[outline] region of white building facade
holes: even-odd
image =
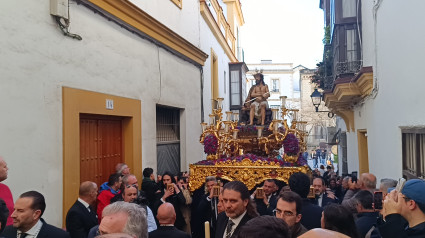
[[[172,168],[184,171],[188,169],[188,165],[204,158],[203,148],[198,140],[201,132],[200,123],[211,111],[210,98],[228,97],[229,63],[239,62],[238,51],[241,47],[236,33],[244,23],[240,4],[238,0],[210,1],[187,0],[147,1],[126,0],[122,1],[102,0],[66,1],[58,0],[30,1],[1,3],[0,28],[1,39],[0,74],[0,110],[3,115],[0,120],[0,153],[9,164],[9,177],[5,182],[11,189],[15,199],[25,191],[36,190],[45,195],[47,203],[45,218],[48,223],[59,226],[67,210],[77,198],[79,183],[94,176],[100,181],[106,181],[116,162],[126,162],[141,183],[143,168],[152,167],[156,171]],[[220,9],[226,9],[225,14]]]
[[[346,138],[346,144],[342,143],[340,147],[346,147],[348,171],[369,172],[376,175],[378,179],[387,178],[425,178],[425,114],[420,105],[425,99],[423,91],[425,84],[420,70],[425,49],[422,42],[425,37],[424,23],[420,16],[425,8],[425,2],[418,0],[406,4],[402,1],[359,1],[341,1],[320,1],[321,7],[325,13],[325,22],[330,28],[330,51],[333,58],[333,73],[328,88],[325,82],[324,101],[328,107],[342,118],[337,124]]]

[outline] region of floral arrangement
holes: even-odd
[[[299,142],[296,136],[292,133],[288,133],[286,137],[283,141],[283,145],[285,154],[289,156],[294,156],[298,154],[300,150],[299,146]]]
[[[207,154],[215,154],[217,151],[218,145],[218,141],[215,135],[211,134],[210,134],[206,136],[204,140],[204,152]]]
[[[254,162],[259,161],[265,161],[269,163],[273,163],[272,162],[279,164],[282,168],[283,167],[285,162],[283,160],[276,158],[265,157],[257,156],[253,154],[244,154],[246,155],[241,155],[234,157],[221,157],[220,159],[216,160],[205,160],[195,163],[195,165],[214,165],[217,163],[219,163],[231,161],[241,162],[243,159],[247,158]]]

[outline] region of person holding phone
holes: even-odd
[[[171,172],[165,172],[162,176],[162,188],[161,193],[157,194],[159,198],[155,204],[156,212],[160,205],[167,202],[171,203],[174,207],[176,215],[175,227],[180,230],[183,230],[186,223],[180,208],[180,206],[186,204],[186,200],[183,194],[176,184],[174,176]]]
[[[379,230],[383,238],[396,237],[404,238],[405,237],[415,237],[413,238],[425,237],[425,181],[420,179],[412,179],[407,181],[400,192],[395,189],[388,194],[384,200],[382,214],[384,218],[385,222],[378,225]],[[409,223],[405,227],[402,217]]]

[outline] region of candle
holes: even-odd
[[[239,130],[237,129],[236,128],[233,132],[233,139],[237,140],[235,139],[237,139],[237,135]]]
[[[209,114],[209,120],[210,126],[213,126],[215,123],[215,115],[213,114]]]
[[[281,107],[286,107],[286,102],[287,96],[280,96],[281,102]]]
[[[262,131],[264,127],[262,126],[257,126],[257,137],[260,138],[262,137]]]
[[[222,109],[222,105],[224,98],[217,98],[217,109]]]
[[[205,238],[210,238],[210,226],[208,221],[207,221],[204,223],[205,227]]]
[[[272,116],[273,120],[278,120],[277,116],[278,114],[277,113],[279,109],[277,108],[273,108],[271,109],[272,111]]]
[[[238,112],[234,112],[233,114],[233,118],[235,122],[239,121],[239,113]]]
[[[203,132],[205,132],[207,124],[208,123],[203,122],[201,123],[202,131]]]
[[[230,111],[226,111],[226,119],[227,121],[231,121],[232,120],[232,116],[234,114]]]

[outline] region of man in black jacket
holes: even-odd
[[[305,173],[298,172],[291,175],[288,182],[290,187],[291,191],[295,192],[300,195],[303,201],[301,213],[302,217],[300,222],[304,227],[308,229],[319,228],[321,227],[321,218],[323,209],[320,207],[311,203],[307,197],[309,193],[310,189],[310,179]]]
[[[81,184],[79,190],[79,196],[77,200],[74,204],[69,210],[66,217],[66,226],[67,230],[72,238],[87,238],[89,232],[92,227],[98,225],[98,219],[95,211],[92,205],[95,205],[96,198],[98,193],[98,189],[96,183],[90,181],[86,181]]]
[[[275,180],[271,179],[266,179],[264,183],[263,187],[262,187],[264,195],[262,198],[257,198],[257,189],[251,197],[255,201],[257,210],[260,215],[273,215],[273,211],[276,207],[277,201],[277,195],[273,194],[275,187],[277,186]]]
[[[248,189],[245,184],[239,181],[233,181],[224,185],[222,193],[223,203],[225,212],[220,213],[217,219],[217,224],[215,234],[215,238],[233,238],[238,237],[239,232],[241,227],[247,222],[251,219],[258,216],[252,201],[251,202],[250,195]]]
[[[2,235],[7,238],[20,238],[24,237],[28,235],[32,235],[32,237],[43,238],[70,238],[69,234],[63,230],[48,224],[41,218],[44,212],[46,206],[44,196],[38,192],[34,191],[30,191],[22,194],[19,198],[15,203],[14,207],[14,211],[11,216],[13,220],[13,226],[7,226]]]
[[[190,235],[174,227],[174,223],[176,219],[176,214],[173,205],[169,203],[164,203],[158,208],[157,217],[160,225],[159,226],[157,230],[150,232],[149,233],[149,238],[165,238],[163,237],[172,238],[190,238]]]
[[[183,216],[181,211],[180,206],[186,204],[186,200],[183,194],[180,190],[177,185],[173,174],[169,172],[165,172],[162,177],[163,187],[162,191],[159,194],[158,199],[155,204],[155,211],[157,211],[160,205],[167,202],[171,203],[174,207],[176,214],[176,218],[175,225],[177,229],[183,230],[186,223]]]
[[[160,189],[155,181],[155,176],[152,168],[145,168],[143,171],[143,179],[141,187],[141,189],[145,194],[148,200],[148,206],[152,209],[150,210],[154,210],[154,206],[156,201],[157,195],[158,194],[160,193]]]
[[[400,193],[395,190],[388,194],[384,201],[383,208],[383,214],[385,223],[379,225],[379,230],[383,238],[391,237],[406,238],[404,237],[414,238],[425,237],[425,180],[413,179],[408,181],[407,181]],[[402,218],[406,219],[408,223],[408,227],[405,227]]]

